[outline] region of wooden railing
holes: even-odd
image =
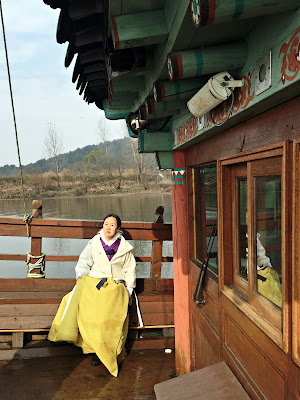
[[[59,219],[41,219],[41,202],[33,201],[33,215],[39,216],[32,219],[27,228],[22,218],[12,218],[0,217],[0,236],[21,237],[27,237],[28,233],[31,240],[31,245],[27,252],[33,256],[37,256],[41,255],[43,238],[63,238],[90,239],[102,228],[102,222],[98,221],[67,220]],[[158,287],[161,276],[161,268],[162,262],[173,262],[173,257],[163,257],[162,253],[163,247],[163,241],[172,241],[172,225],[163,223],[163,207],[158,207],[155,216],[155,220],[160,222],[149,223],[139,222],[123,222],[122,225],[123,236],[127,239],[132,240],[137,240],[152,241],[152,256],[135,256],[136,262],[151,262],[151,272],[150,277],[156,279]],[[72,261],[77,262],[79,255],[57,255],[45,254],[45,261],[59,262]],[[13,261],[22,261],[26,262],[26,254],[9,254],[1,253],[0,260]]]
[[[47,277],[47,271],[52,267],[46,262],[62,262],[77,261],[80,254],[72,255],[45,254],[46,272],[46,278],[36,279],[1,278],[1,268],[0,269],[0,341],[9,333],[12,337],[13,347],[22,348],[24,341],[24,333],[44,332],[49,329],[62,297],[74,287],[75,281],[75,270],[73,279],[61,278],[51,279]],[[171,263],[174,257],[162,257],[163,241],[172,241],[172,225],[163,223],[163,207],[159,207],[156,211],[155,222],[122,222],[123,235],[126,239],[133,240],[152,241],[152,256],[141,256],[135,254],[136,262],[151,262],[151,272],[149,278],[137,279],[137,290],[139,301],[145,327],[150,329],[157,328],[166,329],[174,326],[173,283],[173,279],[161,279],[161,272],[162,262]],[[22,218],[0,217],[0,236],[19,237],[27,237],[28,232],[31,243],[28,252],[35,256],[41,255],[42,247],[42,241],[46,238],[65,238],[90,239],[97,233],[102,226],[102,221],[91,221],[56,219],[41,219],[41,202],[34,203],[33,215],[37,216],[29,223],[28,230]],[[0,260],[10,261],[1,266],[5,268],[13,268],[11,261],[24,261],[24,270],[26,270],[26,254],[9,254],[3,252],[0,256]],[[134,303],[130,315],[130,329],[138,328],[138,321]],[[13,353],[8,352],[6,356],[2,351],[2,357],[12,357]],[[172,345],[168,343],[162,342],[161,346]]]

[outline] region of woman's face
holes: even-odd
[[[103,231],[104,235],[107,240],[111,240],[119,230],[119,229],[117,226],[117,222],[115,218],[113,217],[109,217],[107,218],[106,218],[103,224]]]

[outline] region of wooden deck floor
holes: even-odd
[[[103,365],[96,367],[90,366],[90,356],[76,355],[60,357],[42,358],[23,360],[0,361],[0,400],[70,400],[152,400],[156,399],[154,392],[154,384],[173,378],[175,372],[174,357],[174,351],[170,354],[165,354],[164,350],[145,350],[143,351],[131,351],[120,367],[120,372],[117,378],[112,377]]]

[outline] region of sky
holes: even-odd
[[[41,0],[1,0],[4,19],[5,31],[15,110],[19,144],[22,166],[32,163],[44,157],[44,141],[51,123],[62,138],[64,153],[87,145],[98,144],[101,140],[97,131],[98,123],[104,113],[93,104],[88,105],[79,94],[72,82],[72,76],[75,57],[71,65],[67,69],[63,66],[68,43],[60,44],[56,43],[56,32],[59,10],[53,10]],[[0,166],[15,164],[19,165],[18,157],[5,56],[2,27],[0,22],[0,131]],[[112,121],[106,120],[108,127],[108,141],[124,137],[124,121]]]

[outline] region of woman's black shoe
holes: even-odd
[[[92,355],[91,361],[91,365],[94,366],[99,366],[101,363],[102,365],[102,363],[96,354],[93,356]]]

